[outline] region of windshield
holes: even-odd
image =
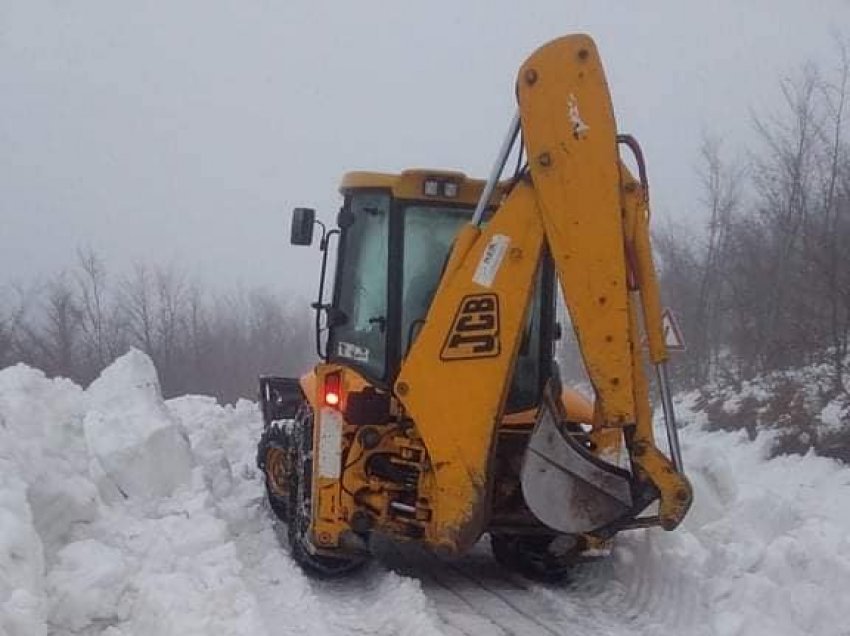
[[[468,208],[453,208],[412,205],[406,209],[404,216],[404,248],[402,292],[402,353],[408,352],[411,333],[415,336],[425,318],[440,279],[445,261],[460,226],[470,219],[472,210]]]
[[[457,232],[471,217],[471,207],[453,207],[411,203],[391,214],[392,200],[388,193],[358,192],[350,196],[347,204],[353,221],[345,228],[340,246],[340,261],[337,268],[335,311],[331,313],[330,357],[355,368],[374,380],[390,380],[423,324],[442,275],[443,269]],[[509,412],[533,406],[539,397],[540,367],[540,320],[543,304],[541,276],[538,272],[535,294],[527,315],[507,405]],[[403,256],[399,268],[398,261],[390,262],[400,250]],[[388,246],[392,235],[401,245]]]
[[[387,278],[390,196],[382,193],[359,193],[352,196],[349,207],[354,221],[345,229],[341,249],[341,260],[338,270],[336,307],[339,312],[334,321],[330,345],[330,354],[354,365],[373,378],[383,378],[385,374],[386,354]]]

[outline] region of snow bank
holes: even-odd
[[[43,559],[42,544],[34,526],[31,509],[26,497],[26,484],[15,475],[16,470],[8,460],[0,460],[0,634],[19,635],[32,635],[45,634],[45,598],[43,574]]]
[[[476,574],[451,565],[449,587],[392,572],[377,563],[347,582],[320,582],[305,577],[281,546],[280,531],[263,503],[262,482],[254,466],[255,443],[262,423],[255,405],[245,401],[223,408],[210,398],[189,396],[163,402],[151,360],[133,351],[104,372],[87,390],[20,365],[0,371],[0,634],[7,636],[77,635],[138,636],[222,634],[351,634],[352,628],[379,635],[457,633],[443,618],[492,601],[491,617],[510,610],[513,595],[529,593],[563,624],[584,633],[746,636],[808,634],[831,636],[849,634],[850,590],[850,469],[834,461],[809,455],[768,459],[774,439],[763,433],[752,443],[744,433],[707,432],[700,427],[707,415],[680,403],[684,458],[695,489],[695,505],[681,528],[671,534],[655,529],[621,534],[609,559],[580,569],[570,586],[510,585],[494,601],[474,581]],[[829,417],[845,417],[833,407]]]
[[[92,502],[94,486],[81,475],[86,466],[86,453],[82,433],[82,416],[84,412],[84,394],[80,388],[65,379],[50,380],[41,372],[21,365],[0,370],[0,634],[27,636],[46,634],[47,602],[45,592],[45,563],[75,521],[91,519],[94,513]],[[72,485],[76,489],[69,495]]]
[[[701,582],[718,633],[761,634],[850,634],[846,625],[850,610],[850,594],[835,592],[850,589],[850,470],[835,461],[814,456],[785,456],[766,461],[774,443],[770,435],[761,435],[753,444],[742,434],[709,434],[694,430],[688,437],[686,446],[697,496],[694,513],[685,523],[686,534],[679,538],[681,548],[686,541],[701,555],[695,561],[703,565]],[[677,558],[692,558],[692,552]]]
[[[86,392],[89,402],[89,408],[84,421],[85,438],[92,457],[91,471],[95,477],[102,496],[110,500],[126,497],[160,497],[172,494],[177,487],[189,482],[192,463],[188,441],[183,435],[163,402],[156,371],[150,358],[138,350],[132,350],[108,368],[94,381]]]
[[[768,458],[774,445],[773,434],[762,433],[751,443],[745,433],[706,432],[692,423],[681,430],[687,471],[695,492],[694,505],[680,528],[670,534],[657,529],[620,534],[613,555],[609,603],[632,609],[637,633],[659,633],[670,628],[685,629],[685,633],[760,636],[818,634],[834,636],[850,634],[847,620],[850,610],[850,538],[850,469],[838,462],[811,454]],[[679,415],[687,423],[693,415],[686,410]]]
[[[195,464],[186,432],[162,400],[155,370],[148,356],[133,350],[110,366],[86,391],[65,380],[51,380],[38,371],[20,365],[0,371],[0,634],[14,636],[53,634],[165,635],[170,634],[262,634],[264,630],[254,598],[243,581],[241,564],[227,524],[219,515],[202,473],[215,471]]]
[[[56,631],[101,633],[100,629],[112,626],[114,634],[262,634],[262,628],[254,600],[241,579],[241,567],[226,525],[209,507],[208,495],[200,484],[195,489],[141,510],[121,503],[83,532],[86,538],[70,543],[60,551],[57,563],[47,576],[47,590],[51,603],[50,623]]]

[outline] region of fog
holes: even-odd
[[[828,66],[836,61],[836,39],[850,34],[850,3],[841,0],[674,2],[554,1],[522,2],[282,2],[238,0],[207,2],[1,0],[0,19],[0,284],[47,276],[73,263],[76,248],[89,246],[120,270],[139,260],[174,264],[212,284],[246,283],[311,295],[316,283],[316,252],[287,246],[289,209],[297,205],[315,206],[325,220],[333,219],[339,204],[336,187],[343,172],[354,169],[399,170],[408,167],[442,167],[480,176],[487,172],[514,107],[512,82],[520,64],[538,45],[567,32],[586,31],[595,37],[607,69],[620,129],[638,136],[647,154],[656,215],[700,222],[698,151],[703,134],[715,135],[733,155],[753,140],[751,109],[765,112],[779,95],[778,80],[797,72],[806,61]]]

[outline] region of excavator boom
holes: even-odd
[[[429,542],[450,552],[464,551],[478,538],[486,525],[496,433],[516,355],[533,279],[545,245],[551,254],[596,398],[594,431],[621,430],[636,470],[633,474],[601,461],[558,427],[563,417],[554,400],[544,401],[527,449],[522,481],[527,503],[543,522],[562,532],[603,531],[626,525],[660,494],[663,525],[673,528],[686,512],[692,494],[686,480],[654,445],[637,319],[643,283],[650,306],[642,318],[659,322],[646,325],[656,349],[660,315],[654,306],[658,297],[651,261],[646,263],[646,248],[640,214],[646,215],[645,199],[634,197],[640,187],[620,160],[616,126],[604,72],[593,40],[580,34],[552,41],[534,53],[520,69],[517,85],[520,119],[530,171],[518,180],[485,228],[473,222],[459,235],[422,330],[402,366],[394,390],[422,437],[429,453],[437,495],[427,535]]]

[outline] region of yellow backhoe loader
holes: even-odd
[[[261,377],[260,392],[265,428],[257,452],[272,510],[287,523],[292,555],[306,570],[327,576],[346,573],[367,560],[373,535],[418,543],[446,556],[462,554],[488,533],[496,560],[533,577],[560,577],[583,552],[605,543],[621,530],[659,525],[670,531],[683,520],[693,496],[683,471],[667,375],[658,286],[651,253],[646,172],[640,148],[631,136],[618,134],[603,69],[594,42],[586,35],[569,35],[542,46],[521,66],[516,83],[518,109],[487,182],[440,170],[407,170],[400,174],[348,173],[341,183],[344,200],[335,229],[328,230],[308,207],[294,210],[291,243],[309,245],[318,226],[323,257],[316,313],[317,349],[322,362],[302,378]],[[562,386],[552,352],[561,330],[556,318],[557,287],[561,290],[594,394],[592,403]],[[654,366],[667,428],[669,456],[657,448],[653,435],[649,367]],[[333,292],[325,294],[328,253],[337,250]],[[518,161],[513,176],[501,177],[516,145]]]

